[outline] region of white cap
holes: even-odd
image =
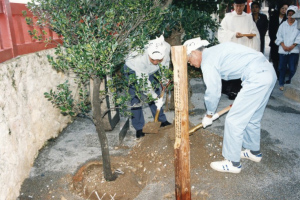
[[[287,15],[288,13],[288,11],[294,11],[294,13],[296,13],[298,9],[298,7],[293,5],[290,5],[287,10],[286,13]]]
[[[151,58],[155,60],[160,60],[164,58],[166,49],[168,47],[165,44],[164,40],[164,36],[162,34],[160,37],[153,40],[150,40],[148,44],[148,54],[150,57]]]
[[[206,40],[201,40],[201,38],[199,37],[197,38],[191,39],[184,42],[186,43],[182,44],[187,47],[187,55],[189,55],[192,51],[197,49],[203,46],[205,46],[209,45],[209,42]]]

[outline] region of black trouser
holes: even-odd
[[[225,81],[227,80],[222,80],[222,93],[228,95],[230,99],[235,99],[235,98],[237,94],[240,90],[242,88],[241,83],[242,83],[241,79],[233,79],[235,80],[231,80]]]
[[[278,68],[279,64],[279,55],[278,51],[279,47],[273,42],[274,43],[270,43],[270,55],[271,61],[272,63],[277,76],[278,78],[279,76],[279,72]]]

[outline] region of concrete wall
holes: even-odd
[[[0,158],[0,200],[15,200],[19,195],[19,191],[22,183],[28,176],[31,168],[39,150],[44,146],[45,142],[49,139],[57,136],[67,125],[72,119],[67,117],[61,115],[59,110],[54,108],[50,102],[45,99],[43,93],[55,89],[57,85],[64,82],[67,77],[62,73],[57,73],[50,65],[47,60],[46,54],[53,54],[54,50],[52,49],[22,56],[0,64]],[[73,86],[73,90],[77,89]],[[72,85],[75,85],[72,81]]]

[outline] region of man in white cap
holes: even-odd
[[[161,37],[149,41],[144,50],[143,53],[139,53],[136,51],[129,54],[125,62],[124,68],[125,76],[128,78],[133,73],[137,79],[147,77],[147,82],[145,86],[145,95],[151,95],[153,99],[157,99],[153,102],[148,103],[154,118],[156,113],[157,108],[161,108],[163,105],[163,99],[158,97],[160,93],[159,89],[155,89],[155,90],[151,87],[151,83],[156,82],[154,75],[155,73],[159,73],[160,69],[159,65],[169,67],[170,61],[170,46],[164,39],[163,35],[159,36]],[[132,124],[136,131],[136,137],[139,138],[145,135],[142,131],[145,123],[142,106],[134,107],[131,108],[132,118]],[[138,105],[140,102],[139,95],[136,94],[135,85],[130,85],[129,92],[131,96],[131,106]],[[162,109],[160,111],[158,119],[161,123],[161,127],[165,126],[170,125]]]
[[[230,42],[220,44],[206,49],[203,45],[207,45],[207,42],[197,38],[189,40],[184,43],[187,47],[188,63],[197,68],[201,68],[206,89],[204,99],[207,111],[202,121],[204,128],[212,124],[213,121],[219,117],[215,114],[221,95],[221,79],[228,80],[241,78],[243,87],[237,96],[226,118],[223,143],[222,154],[225,160],[211,163],[210,166],[215,170],[222,172],[239,173],[241,170],[240,158],[250,159],[255,162],[260,162],[262,155],[260,151],[260,122],[271,93],[276,81],[276,75],[273,67],[268,61],[263,54],[243,45]],[[242,146],[244,149],[242,152]]]

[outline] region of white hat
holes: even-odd
[[[193,51],[203,46],[205,46],[209,45],[209,42],[206,40],[201,40],[201,38],[199,37],[197,38],[191,39],[184,42],[186,43],[182,44],[187,47],[187,55],[188,55]]]
[[[298,7],[293,5],[290,5],[287,10],[286,13],[287,15],[288,13],[288,11],[294,11],[294,13],[296,13],[298,9]]]
[[[160,37],[153,40],[150,40],[148,44],[148,54],[150,57],[151,58],[155,60],[160,60],[164,58],[166,49],[168,47],[165,44],[164,40],[164,36],[162,34]]]

